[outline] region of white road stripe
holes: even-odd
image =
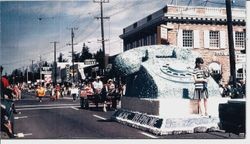
[[[140,133],[151,138],[159,138],[155,136],[144,132],[138,132]]]
[[[18,108],[22,108],[35,107],[40,107],[53,106],[77,106],[80,104],[55,104],[47,105],[43,104],[45,105],[27,105],[17,106],[14,107]]]
[[[15,120],[20,119],[28,118],[28,116],[23,116],[21,117],[14,117],[14,119],[17,119]]]
[[[67,108],[71,108],[71,106],[63,106],[61,107],[38,107],[34,108],[36,107],[32,108],[25,108],[17,109],[18,111],[29,110],[39,110],[52,109],[60,109]]]
[[[108,120],[106,118],[96,115],[92,115],[95,117],[103,120]]]
[[[71,106],[71,108],[75,110],[80,110],[78,108]]]
[[[14,135],[20,138],[27,136],[29,136],[33,134],[31,133],[24,134],[22,133],[18,133]]]
[[[43,107],[54,106],[52,107],[59,106],[77,106],[80,104],[53,104],[47,105],[43,104],[45,105],[27,105],[17,106],[14,107],[18,108],[22,108],[35,107]]]

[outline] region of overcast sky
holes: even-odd
[[[101,39],[101,35],[100,20],[95,19],[94,17],[100,16],[100,5],[92,0],[83,0],[79,1],[18,1],[0,2],[1,12],[1,37],[0,60],[0,64],[4,66],[5,72],[9,73],[13,70],[31,64],[31,59],[38,63],[41,54],[42,59],[51,62],[53,61],[53,46],[52,41],[58,41],[57,48],[57,58],[59,53],[63,53],[65,58],[70,59],[69,55],[72,47],[65,45],[71,42],[71,32],[66,28],[76,27],[79,29],[75,31],[75,37],[74,41],[79,44],[74,46],[75,51],[80,52],[84,41],[90,48],[90,52],[95,52],[101,48],[101,43],[96,40]],[[111,18],[108,20],[104,20],[105,34],[105,39],[109,39],[106,43],[106,53],[112,55],[122,52],[122,41],[119,37],[125,27],[164,7],[166,4],[176,4],[176,0],[109,0],[109,3],[103,3],[104,15]],[[210,0],[206,2],[203,0],[192,0],[190,5],[195,5],[204,6],[215,5],[221,7],[225,7],[224,2],[226,0]],[[186,5],[190,2],[187,0],[178,0],[177,5]],[[241,0],[236,3],[242,8],[241,6],[245,6],[243,0]]]

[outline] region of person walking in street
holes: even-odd
[[[107,82],[107,84],[105,86],[107,94],[106,99],[104,102],[105,105],[107,102],[109,103],[112,103],[112,108],[116,109],[117,107],[117,98],[116,98],[118,93],[115,85],[112,79],[109,79]],[[108,106],[108,108],[110,108],[110,104]]]
[[[60,97],[61,91],[60,93],[61,89],[61,88],[59,84],[58,83],[55,87],[55,98],[57,101]]]
[[[103,82],[101,81],[99,76],[97,76],[95,81],[92,83],[95,96],[95,104],[97,109],[98,107],[98,102],[102,100],[101,94],[102,92],[103,86]],[[104,103],[103,111],[106,112],[106,106]]]
[[[39,97],[39,102],[42,102],[42,99],[45,95],[45,88],[40,84],[39,84],[37,89],[36,92],[38,99]]]
[[[86,86],[85,84],[84,86],[80,91],[80,104],[81,108],[85,108],[88,109],[89,107],[88,100],[88,96],[90,96],[94,94],[93,87],[92,89],[91,82],[87,82]]]
[[[195,90],[194,91],[194,95],[193,99],[198,101],[198,114],[204,115],[206,116],[208,115],[207,108],[207,102],[208,96],[207,83],[208,79],[207,78],[209,77],[209,73],[208,71],[203,65],[204,62],[202,58],[198,57],[197,59],[196,57],[195,65],[194,74],[193,74]],[[204,102],[203,108],[201,105],[201,101],[203,98]],[[203,110],[204,107],[204,112]]]
[[[73,103],[74,101],[75,103],[76,99],[78,93],[78,89],[73,83],[71,90],[71,95],[73,99]]]

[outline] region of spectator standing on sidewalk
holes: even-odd
[[[14,138],[14,118],[13,114],[15,110],[13,98],[13,91],[14,90],[10,89],[10,85],[8,80],[6,77],[2,76],[3,67],[1,65],[0,68],[0,76],[1,80],[0,83],[1,89],[0,87],[1,99],[1,104],[0,102],[1,108],[1,131],[3,131],[7,133],[7,134],[10,138]]]

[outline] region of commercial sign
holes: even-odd
[[[239,63],[245,63],[246,61],[246,54],[236,54],[236,62]]]
[[[51,75],[52,73],[52,67],[42,67],[41,72],[41,74],[47,75]]]
[[[229,52],[223,51],[218,51],[213,54],[216,56],[229,56]]]
[[[116,111],[113,116],[114,117],[116,118],[125,120],[130,121],[137,124],[144,125],[149,126],[147,127],[161,128],[161,127],[163,123],[163,119],[161,118],[152,116],[139,113],[129,111],[121,110],[120,111]]]
[[[168,30],[166,25],[161,25],[160,28],[160,35],[161,39],[163,39],[167,40],[168,38]]]

